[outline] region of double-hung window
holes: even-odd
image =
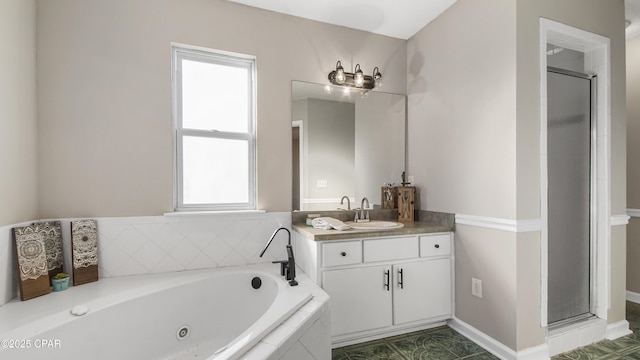
[[[255,131],[255,57],[173,46],[173,83],[175,154],[175,210],[249,210],[256,208]]]

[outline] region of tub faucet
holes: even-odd
[[[343,196],[341,200],[340,204],[343,205],[345,199],[347,200],[348,208],[347,210],[351,210],[350,207],[350,200],[348,196]]]
[[[288,260],[273,261],[272,263],[280,263],[281,267],[281,275],[285,276],[286,280],[288,281],[290,286],[295,286],[299,284],[295,279],[295,261],[292,247],[291,242],[291,234],[289,230],[284,227],[280,227],[274,231],[268,242],[262,251],[259,256],[262,257],[279,231],[283,230],[287,231],[288,235],[288,243],[286,246]]]

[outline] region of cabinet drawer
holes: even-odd
[[[328,243],[322,244],[322,266],[327,267],[343,265],[358,264],[362,262],[362,253],[360,241],[350,241],[348,242],[344,242]]]
[[[445,256],[449,256],[451,253],[451,246],[450,235],[448,232],[447,234],[427,235],[420,236],[420,257]]]
[[[364,262],[386,261],[413,258],[417,258],[419,254],[418,237],[404,237],[402,238],[390,238],[386,239],[364,240],[363,243],[363,258]]]

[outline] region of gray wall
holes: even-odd
[[[511,0],[460,0],[408,41],[408,170],[420,192],[421,209],[471,215],[511,219],[516,218],[516,36],[516,4]],[[456,224],[455,243],[456,317],[513,349],[517,348],[517,261],[516,233]],[[483,300],[471,296],[471,277],[483,280]],[[544,342],[544,338],[537,338],[536,343]]]
[[[611,97],[610,112],[611,117],[610,140],[610,158],[611,176],[610,181],[611,197],[610,201],[611,215],[624,215],[626,211],[626,114],[624,4],[623,0],[604,1],[600,0],[569,0],[561,2],[550,0],[519,0],[517,4],[517,56],[518,60],[517,73],[517,164],[517,213],[518,219],[531,219],[539,216],[539,167],[533,164],[539,164],[539,139],[538,130],[539,114],[538,101],[540,92],[539,85],[539,65],[537,56],[539,47],[539,21],[540,17],[549,19],[610,38]],[[625,313],[626,226],[613,226],[611,230],[610,271],[611,275],[610,292],[611,302],[607,322],[612,323],[625,319]],[[519,316],[526,316],[531,310],[519,305]],[[523,332],[524,337],[519,339],[519,343],[528,343],[528,334]],[[526,297],[531,292],[523,287],[521,294]],[[535,269],[527,269],[519,267],[519,271],[530,271]]]
[[[0,130],[0,167],[2,175],[0,179],[0,198],[2,202],[0,209],[0,226],[31,220],[36,217],[38,208],[37,116],[36,104],[36,0],[2,0],[0,4],[0,41],[3,47],[0,59],[0,103],[2,132]]]
[[[611,38],[611,102],[612,215],[625,214],[625,147],[624,10],[623,1],[568,0],[561,3],[551,0],[490,0],[484,1],[458,0],[451,8],[408,41],[408,123],[409,139],[408,170],[421,190],[420,201],[423,209],[492,218],[509,222],[540,218],[539,51],[539,18],[544,17]],[[460,224],[456,229],[456,316],[514,350],[521,350],[545,343],[546,329],[540,326],[541,306],[540,232],[536,231],[522,232],[498,230]],[[619,280],[624,278],[625,249],[623,225],[612,229],[611,264],[611,309],[607,320],[611,323],[624,319],[624,286]],[[471,296],[471,277],[483,279],[483,300]]]
[[[40,217],[157,215],[172,210],[172,153],[170,71],[170,43],[175,42],[253,55],[257,56],[257,82],[258,86],[257,123],[258,207],[271,211],[289,211],[291,206],[291,79],[325,84],[327,74],[339,59],[347,70],[359,63],[365,70],[378,66],[385,75],[385,91],[404,93],[406,89],[406,41],[256,9],[221,0],[141,0],[119,1],[85,0],[39,0],[38,4],[38,82],[40,193]]]
[[[627,208],[636,210],[640,208],[640,164],[638,160],[640,156],[640,142],[636,139],[640,139],[640,35],[627,41],[626,52],[627,87],[627,170]],[[627,229],[627,278],[626,289],[632,292],[640,293],[640,263],[637,259],[640,255],[640,218],[633,216]]]

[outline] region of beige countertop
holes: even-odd
[[[402,228],[383,230],[369,230],[351,229],[342,231],[334,230],[326,230],[318,229],[302,224],[293,224],[293,229],[302,235],[312,240],[319,241],[334,240],[353,239],[353,238],[398,236],[418,234],[442,232],[448,232],[453,231],[451,227],[432,222],[406,222]]]

